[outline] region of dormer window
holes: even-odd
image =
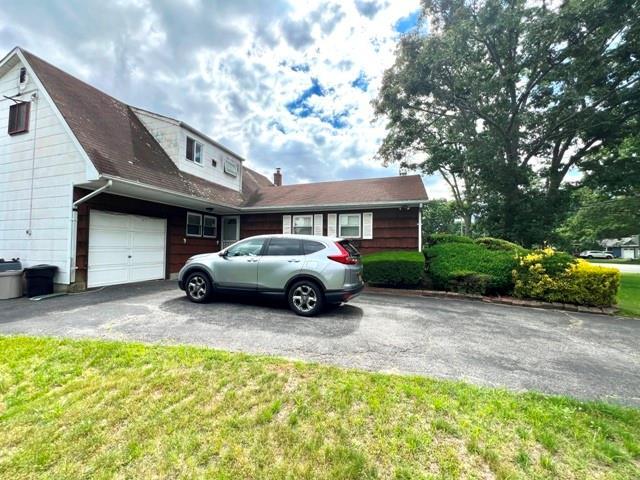
[[[203,151],[203,145],[199,142],[190,137],[187,137],[186,142],[186,159],[195,163],[202,165]]]
[[[25,67],[21,67],[19,73],[19,83],[22,84],[26,83],[27,77],[27,72]]]
[[[30,104],[29,102],[20,102],[10,106],[9,112],[8,135],[14,135],[28,132],[29,126]]]

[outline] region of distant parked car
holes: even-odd
[[[582,258],[588,258],[611,259],[615,258],[611,252],[603,251],[599,251],[589,250],[587,251],[583,251],[578,255]]]
[[[364,286],[362,278],[362,265],[359,252],[348,240],[340,238],[300,235],[262,235],[244,239],[217,253],[204,254],[191,257],[180,271],[178,277],[179,286],[192,302],[201,303],[226,292],[241,292],[249,295],[262,294],[286,296],[290,307],[297,315],[312,316],[320,312],[325,304],[338,304],[346,302],[360,293]]]

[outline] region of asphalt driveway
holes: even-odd
[[[296,316],[280,302],[236,299],[201,305],[189,303],[174,282],[150,282],[142,284],[106,288],[102,290],[38,301],[19,299],[0,302],[0,334],[19,334],[204,345],[226,350],[275,355],[376,371],[407,373],[462,380],[483,385],[502,386],[515,390],[533,390],[640,406],[640,320],[558,311],[522,308],[458,300],[364,294],[350,303],[321,316],[309,319]]]

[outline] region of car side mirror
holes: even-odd
[[[227,257],[228,256],[228,252],[226,251],[221,251],[220,253],[219,251],[219,256],[223,257]]]

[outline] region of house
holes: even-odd
[[[26,266],[45,263],[59,267],[54,280],[58,289],[77,289],[172,277],[192,254],[216,251],[250,235],[273,233],[292,233],[335,235],[352,239],[364,253],[388,249],[421,249],[420,206],[428,198],[420,177],[415,176],[339,181],[284,186],[283,173],[277,168],[272,181],[246,166],[245,159],[184,122],[127,105],[81,81],[21,48],[16,48],[0,61],[0,124],[5,123],[8,130],[0,132],[0,258],[19,257]]]
[[[633,236],[625,237],[618,239],[604,239],[599,242],[600,244],[606,251],[611,252],[614,257],[626,259],[640,259],[640,235],[635,235]]]

